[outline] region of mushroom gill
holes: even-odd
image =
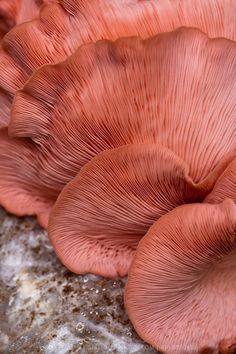
[[[3,35],[9,31],[13,27],[18,24],[20,24],[31,20],[36,17],[39,13],[40,6],[44,3],[49,3],[53,1],[53,0],[15,0],[0,0],[0,30]]]
[[[210,203],[219,203],[223,201],[226,197],[232,199],[236,204],[236,158],[233,159],[233,160],[218,179],[211,193],[205,198],[205,202]]]
[[[220,171],[214,171],[208,178],[199,184],[195,184],[189,174],[189,167],[169,150],[159,145],[147,143],[143,145],[128,145],[112,150],[106,151],[98,155],[85,166],[74,180],[65,187],[59,197],[51,214],[48,231],[51,242],[59,258],[66,267],[76,273],[81,274],[90,272],[109,277],[122,276],[127,274],[133,255],[140,240],[155,220],[180,204],[202,201],[214,184],[216,176]]]
[[[22,83],[18,78],[14,76],[14,72],[19,71],[19,75],[26,67],[20,70],[21,62],[18,62],[17,55],[12,59],[10,59],[11,51],[6,48],[7,36],[2,42],[0,48],[0,70],[8,72],[6,77],[3,71],[3,77],[0,80],[0,127],[3,127],[7,125],[10,117],[10,112],[13,96],[18,88],[22,87]],[[38,16],[42,4],[49,4],[55,0],[0,0],[0,39],[13,27],[18,24],[18,31],[23,27],[20,25]],[[11,39],[11,32],[9,36]]]
[[[137,35],[146,38],[158,33],[171,31],[181,26],[196,27],[209,34],[210,37],[225,37],[231,39],[236,39],[236,2],[232,0],[223,3],[219,0],[198,0],[194,1],[190,0],[181,1],[163,0],[158,1],[118,0],[107,1],[99,0],[61,0],[60,2],[54,1],[43,8],[38,18],[23,25],[14,27],[3,41],[0,53],[0,93],[9,96],[11,101],[15,92],[20,89],[34,71],[41,66],[45,64],[60,62],[73,53],[82,44],[103,39],[115,40],[119,37]],[[9,119],[9,108],[4,112],[0,112],[0,126],[7,126]]]
[[[170,149],[188,165],[191,178],[197,183],[203,180],[226,156],[235,152],[236,148],[235,134],[236,126],[235,118],[236,94],[236,46],[234,42],[223,39],[210,39],[198,30],[190,29],[180,29],[174,32],[159,35],[150,39],[128,38],[118,40],[114,43],[106,40],[80,47],[76,52],[64,62],[53,66],[45,66],[37,71],[26,84],[23,90],[17,92],[12,109],[12,119],[9,126],[9,131],[12,136],[28,139],[34,150],[34,158],[31,162],[44,177],[44,182],[34,179],[35,198],[38,190],[42,194],[45,186],[53,192],[43,194],[47,205],[48,195],[56,198],[66,184],[79,173],[81,167],[100,152],[127,144],[147,142],[158,143]],[[24,189],[22,171],[18,171],[18,176],[14,173],[15,164],[20,164],[20,160],[26,158],[19,144],[17,161],[12,158],[10,145],[14,151],[19,140],[13,141],[4,132],[4,141],[8,140],[7,148],[1,142],[0,163],[2,167],[6,158],[13,171],[2,169],[0,175],[0,189],[13,172],[16,186],[20,183]],[[22,203],[20,212],[24,213],[24,208]]]
[[[1,144],[0,155],[1,166],[0,175],[0,205],[10,212],[18,216],[31,215],[37,214],[39,224],[43,227],[47,228],[49,213],[60,191],[58,187],[56,178],[50,180],[50,176],[45,175],[45,170],[37,157],[36,148],[29,139],[9,139],[7,132],[7,128],[2,128],[0,131],[0,146]],[[47,159],[45,155],[43,159]]]
[[[125,303],[129,317],[140,337],[157,349],[163,351],[167,354],[190,353],[234,353],[236,348],[236,333],[235,329],[236,313],[236,205],[229,199],[220,204],[195,204],[178,207],[158,220],[140,242],[131,266],[125,291]]]

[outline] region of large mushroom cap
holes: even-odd
[[[0,52],[0,95],[3,90],[11,97],[16,91],[22,87],[33,71],[42,65],[49,63],[56,63],[63,60],[77,49],[81,44],[102,39],[116,39],[123,36],[140,35],[143,39],[161,32],[171,31],[181,26],[196,27],[207,33],[212,37],[225,37],[231,39],[236,39],[236,2],[232,0],[225,1],[219,0],[190,0],[180,1],[164,0],[152,1],[146,0],[142,1],[134,0],[114,0],[110,1],[98,0],[87,1],[81,0],[61,0],[60,2],[56,0],[43,8],[38,19],[20,26],[15,27],[6,37],[3,42],[3,46]],[[9,117],[8,112],[0,115],[0,126],[8,125]]]
[[[227,153],[233,152],[236,148],[235,129],[236,92],[235,88],[236,76],[236,46],[234,42],[222,39],[212,40],[198,30],[180,29],[174,32],[157,36],[145,41],[137,38],[121,39],[115,42],[103,41],[81,47],[78,51],[64,62],[54,66],[46,66],[38,70],[28,82],[23,90],[16,94],[12,110],[12,119],[8,128],[12,136],[29,137],[55,156],[58,150],[57,159],[62,160],[64,165],[68,164],[68,170],[78,169],[100,151],[129,143],[147,141],[159,142],[170,149],[189,164],[191,175],[196,182],[204,178]]]
[[[55,201],[62,188],[72,179],[89,160],[102,151],[127,144],[148,142],[159,143],[169,148],[189,165],[189,174],[196,183],[204,179],[226,155],[235,151],[236,147],[235,135],[236,69],[236,46],[234,42],[222,39],[212,40],[197,30],[181,29],[174,32],[157,36],[146,41],[136,38],[126,38],[115,42],[103,41],[80,47],[75,54],[62,63],[54,66],[45,66],[37,71],[28,82],[23,90],[16,95],[12,110],[12,120],[9,128],[11,135],[27,138],[34,148],[34,158],[31,165],[40,177],[33,180],[35,193],[45,191],[45,199],[52,195]],[[0,162],[1,167],[6,157],[13,170],[1,171],[0,182],[9,178],[8,174],[13,173],[16,185],[25,183],[21,170],[15,175],[15,164],[20,164],[20,160],[26,157],[19,143],[18,160],[12,158],[10,152],[11,139],[9,137],[7,150],[1,143]],[[15,141],[11,148],[15,150]],[[21,204],[22,214],[24,209]]]
[[[59,258],[72,271],[79,274],[89,272],[111,277],[118,275],[124,276],[127,272],[135,250],[140,240],[155,220],[180,204],[202,200],[214,183],[211,177],[196,186],[189,175],[188,166],[180,159],[167,149],[161,146],[148,143],[144,145],[131,145],[101,153],[85,166],[77,177],[65,187],[58,199],[50,217],[49,230],[49,237]],[[217,173],[213,172],[214,178]]]
[[[178,207],[158,220],[140,242],[130,269],[125,294],[125,302],[129,317],[139,335],[154,347],[167,353],[218,353],[219,346],[223,353],[234,353],[229,350],[236,347],[236,301],[236,206],[231,200],[227,200],[218,205],[202,204],[195,204]]]

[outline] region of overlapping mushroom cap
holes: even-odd
[[[0,39],[13,27],[17,25],[17,31],[21,31],[21,28],[24,28],[24,23],[33,19],[38,16],[40,9],[43,5],[52,3],[56,0],[0,0]],[[12,61],[10,58],[11,54],[11,50],[7,48],[8,37],[6,37],[1,44],[0,49],[0,66],[3,76],[0,82],[0,127],[7,125],[10,117],[10,111],[13,95],[17,88],[22,86],[18,80],[14,83],[14,73],[16,69],[13,69],[14,66],[18,68],[19,72],[27,68],[20,69],[21,64],[18,60],[18,55],[13,55]],[[7,83],[12,84],[12,89],[8,89]],[[6,70],[8,75],[3,74]],[[9,39],[12,35],[12,31],[9,36]]]
[[[45,204],[56,198],[62,189],[80,170],[83,165],[101,151],[130,143],[157,142],[171,150],[189,166],[189,174],[195,183],[202,180],[229,154],[233,153],[236,147],[235,134],[235,109],[236,47],[233,42],[223,39],[212,40],[197,30],[181,29],[174,32],[157,36],[144,41],[137,38],[126,38],[115,42],[103,41],[81,47],[77,52],[63,63],[53,66],[46,66],[37,71],[22,90],[16,96],[12,110],[12,120],[9,127],[10,133],[15,136],[27,138],[29,145],[29,153],[22,146],[21,139],[15,140],[8,138],[6,130],[1,132],[0,166],[8,165],[7,169],[2,168],[0,178],[0,188],[11,181],[16,194],[20,191],[17,202],[12,200],[7,188],[0,202],[4,206],[11,203],[11,211],[18,210],[18,202],[23,216],[29,208],[24,206],[24,189],[27,184],[33,185],[32,207],[38,215],[38,194],[43,198]],[[26,163],[34,149],[34,159]],[[19,170],[15,167],[20,165],[24,166]],[[31,174],[36,176],[32,181]]]
[[[130,269],[125,294],[125,303],[128,314],[138,334],[147,342],[167,354],[187,353],[234,353],[236,348],[236,332],[235,327],[236,313],[236,206],[231,200],[227,200],[220,204],[195,204],[178,207],[158,220],[140,242]]]
[[[169,150],[160,145],[146,143],[142,145],[129,145],[101,153],[85,166],[76,178],[66,186],[60,196],[52,213],[48,231],[50,239],[59,258],[69,269],[76,273],[94,273],[109,277],[122,276],[127,274],[134,253],[140,240],[145,234],[150,226],[160,217],[180,204],[201,201],[214,184],[215,180],[216,171],[200,184],[195,184],[189,175],[189,170],[187,165]]]
[[[227,195],[235,201],[236,111],[236,43],[225,39],[210,39],[198,30],[185,28],[144,40],[140,38],[127,38],[112,42],[103,40],[97,43],[83,46],[64,62],[37,70],[22,90],[17,93],[14,101],[9,129],[0,128],[0,204],[17,215],[36,214],[41,225],[47,227],[50,211],[62,190],[50,218],[49,235],[58,256],[67,267],[77,273],[91,272],[110,277],[126,274],[140,240],[154,221],[158,220],[141,242],[132,265],[126,292],[126,305],[131,319],[140,336],[157,348],[169,353],[190,352],[229,352],[235,350],[236,335],[233,327],[236,319],[235,309],[236,252],[235,248],[236,206],[230,199],[218,205]],[[106,2],[100,1],[66,0],[49,2],[53,4],[44,7],[39,18],[12,30],[3,40],[0,55],[0,127],[8,124],[13,96],[35,70],[43,64],[56,63],[68,57],[81,44],[105,38],[113,39],[138,33],[142,38],[164,31],[173,30],[181,25],[195,26],[208,33],[210,37],[221,36],[236,39],[236,2],[231,0],[223,4],[220,0],[201,1],[137,1],[131,0]],[[22,1],[7,3],[3,0],[0,4],[9,9],[6,23],[15,23],[34,16],[38,9],[32,0],[26,12]],[[182,208],[178,205],[203,201],[211,204],[193,204]]]
[[[51,0],[52,4],[44,7],[38,19],[20,26],[15,27],[4,40],[0,54],[0,94],[6,96],[5,101],[5,108],[0,110],[0,126],[7,126],[9,119],[9,114],[12,98],[16,91],[21,88],[32,73],[43,64],[56,63],[63,60],[74,52],[81,44],[102,39],[116,39],[123,36],[140,35],[143,39],[158,33],[171,31],[181,26],[196,27],[207,33],[212,37],[225,37],[231,39],[236,39],[236,4],[234,0],[229,0],[223,3],[219,0],[199,0],[195,1],[189,0],[182,1],[164,0],[159,1],[151,0],[114,0],[110,1],[96,0],[91,1],[79,0],[63,0],[59,2]],[[0,102],[4,99],[0,97]]]

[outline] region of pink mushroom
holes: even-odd
[[[80,170],[82,166],[101,151],[127,144],[147,142],[158,143],[170,149],[189,166],[189,174],[195,183],[202,181],[228,154],[232,154],[236,151],[235,128],[235,105],[236,93],[234,89],[236,76],[236,46],[234,42],[223,39],[210,39],[198,30],[188,29],[181,29],[174,32],[160,35],[144,41],[137,38],[121,39],[115,42],[103,41],[83,46],[73,55],[64,62],[53,66],[45,66],[37,71],[27,83],[24,89],[17,94],[12,109],[12,119],[9,126],[9,133],[14,136],[27,139],[28,148],[22,148],[22,140],[13,140],[7,136],[6,129],[1,135],[0,165],[9,167],[2,168],[0,176],[0,189],[4,190],[0,203],[14,212],[28,215],[29,203],[24,207],[24,191],[26,183],[35,186],[31,190],[31,213],[40,214],[41,204],[52,205],[63,188]],[[16,200],[12,198],[6,186],[20,196]],[[32,179],[31,174],[41,177]],[[16,166],[24,166],[19,170]]]
[[[6,126],[9,121],[12,98],[16,91],[22,87],[32,73],[39,67],[45,64],[60,62],[73,53],[80,45],[101,39],[115,39],[125,36],[139,35],[143,38],[147,38],[155,34],[171,31],[181,26],[196,27],[209,34],[210,37],[225,37],[231,39],[236,39],[236,2],[232,0],[225,1],[219,0],[187,0],[183,1],[163,0],[141,0],[114,0],[110,1],[98,0],[63,0],[59,1],[51,0],[52,4],[45,6],[42,10],[39,17],[33,21],[20,26],[16,26],[4,39],[0,53],[0,93],[9,98],[8,106],[0,111],[0,126]]]
[[[236,332],[235,327],[236,317],[236,206],[231,200],[227,200],[218,205],[202,204],[195,204],[178,207],[158,220],[140,242],[129,272],[125,293],[125,302],[129,317],[140,337],[157,349],[167,354],[187,353],[234,353],[236,348]]]
[[[48,231],[50,239],[55,250],[62,263],[73,272],[81,274],[90,272],[109,277],[122,276],[126,275],[140,239],[144,236],[150,226],[160,217],[180,204],[201,201],[214,184],[216,176],[221,172],[215,171],[205,180],[197,184],[192,180],[187,164],[176,156],[169,150],[159,145],[147,143],[143,145],[129,145],[101,153],[85,166],[75,179],[66,186],[58,199],[51,215]]]

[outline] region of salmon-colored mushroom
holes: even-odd
[[[232,0],[225,1],[219,0],[187,0],[183,1],[175,0],[121,0],[106,1],[102,0],[63,0],[55,1],[43,8],[38,19],[14,28],[4,39],[0,56],[0,93],[9,96],[11,101],[16,91],[21,88],[32,73],[39,67],[45,64],[60,62],[73,53],[80,45],[101,39],[115,39],[125,36],[139,35],[143,38],[147,38],[155,34],[171,31],[181,26],[196,27],[209,34],[210,37],[225,37],[231,39],[236,39],[236,2]],[[10,105],[6,111],[0,111],[0,126],[6,126],[9,121]]]
[[[160,143],[171,150],[189,166],[189,173],[195,184],[201,181],[229,154],[234,153],[236,146],[235,136],[236,68],[236,46],[234,42],[223,39],[210,39],[199,31],[191,29],[181,29],[174,32],[160,35],[144,41],[137,38],[120,39],[116,42],[102,41],[79,48],[75,54],[62,63],[54,66],[46,66],[38,70],[27,83],[24,89],[17,94],[12,109],[12,120],[9,126],[10,134],[21,138],[28,138],[30,149],[34,149],[34,158],[26,169],[33,168],[44,178],[37,178],[29,182],[34,185],[34,206],[37,211],[37,190],[44,195],[45,205],[53,194],[54,201],[62,189],[80,170],[82,166],[101,151],[127,144],[146,142]],[[16,176],[16,166],[21,165],[21,159],[29,159],[26,150],[22,151],[21,144],[8,138],[5,131],[0,155],[0,165],[9,164],[10,168],[1,170],[0,179],[0,189],[10,178],[15,185],[16,193],[19,183],[23,193],[26,173],[21,168]],[[9,196],[8,205],[18,210],[16,203]],[[6,190],[1,202],[4,207],[8,191]],[[24,216],[25,210],[21,202],[21,211]],[[17,151],[17,157],[10,150]],[[5,148],[7,138],[9,142]]]
[[[49,226],[49,237],[60,260],[72,271],[80,274],[89,272],[110,277],[123,276],[127,273],[134,253],[140,240],[155,220],[180,204],[201,201],[214,184],[215,177],[220,171],[214,171],[207,180],[203,180],[201,184],[195,184],[191,178],[188,166],[169,150],[159,145],[145,143],[145,145],[129,145],[101,153],[85,166],[77,177],[65,187],[58,199],[51,215]]]
[[[148,343],[167,354],[190,353],[222,353],[234,353],[236,348],[236,332],[235,327],[236,317],[236,206],[231,200],[227,200],[220,204],[215,205],[207,204],[195,204],[178,207],[158,220],[151,228],[140,243],[131,266],[125,292],[125,303],[128,314],[138,334]]]

